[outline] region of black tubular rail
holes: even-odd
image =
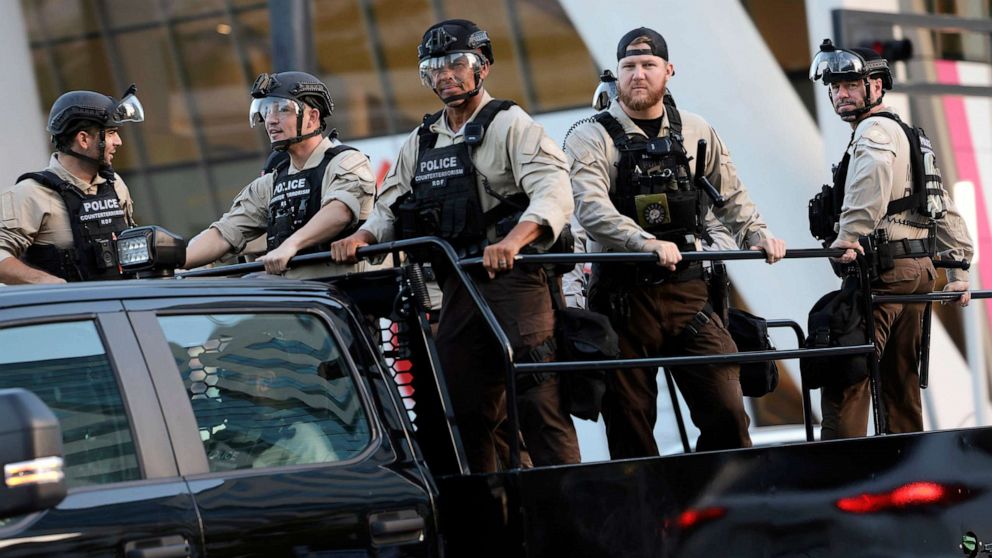
[[[501,357],[506,371],[507,417],[510,432],[519,431],[519,415],[516,398],[517,374],[562,373],[584,370],[614,370],[642,367],[664,367],[722,363],[749,363],[810,357],[845,356],[875,353],[872,312],[866,312],[866,338],[864,344],[849,346],[814,349],[805,349],[805,336],[800,325],[790,320],[768,320],[768,327],[788,327],[797,335],[798,348],[793,350],[754,351],[712,355],[537,363],[515,363],[512,345],[465,268],[482,264],[482,257],[460,259],[449,243],[436,237],[424,237],[366,246],[358,249],[357,258],[364,259],[387,254],[395,254],[416,247],[430,247],[440,252],[452,265],[453,272],[464,287],[501,347]],[[514,261],[520,263],[545,264],[608,263],[657,263],[657,256],[652,253],[577,253],[573,254],[519,254]],[[871,295],[870,289],[865,289],[865,300],[867,304],[948,301],[959,299],[961,293],[945,292],[911,295]],[[870,388],[876,434],[884,434],[886,429],[877,358],[868,358]],[[682,260],[687,262],[722,260],[764,260],[764,252],[755,250],[682,252]],[[253,262],[208,269],[190,270],[177,275],[179,279],[240,275],[264,271],[264,264]],[[838,257],[845,252],[841,249],[791,249],[786,251],[785,259]],[[291,267],[332,261],[328,251],[293,257],[290,261]],[[803,411],[807,440],[813,441],[812,412],[808,388],[803,386]],[[519,469],[521,465],[519,436],[509,436],[509,469]],[[870,283],[867,259],[859,256],[856,264],[862,285]],[[973,299],[992,298],[992,291],[970,291]],[[679,424],[683,445],[688,447],[683,425]],[[943,267],[959,267],[952,263]]]

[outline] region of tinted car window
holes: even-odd
[[[60,420],[63,435],[65,468],[68,487],[75,487],[132,480],[141,478],[130,426],[114,372],[95,324],[90,321],[77,321],[0,329],[0,388],[21,387],[34,392],[53,410]]]
[[[312,314],[223,314],[163,316],[159,318],[192,404],[211,471],[332,462],[350,459],[367,447],[371,438],[367,419],[348,364],[339,346],[322,320]]]

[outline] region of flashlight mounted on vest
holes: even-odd
[[[159,226],[144,226],[131,228],[121,232],[117,240],[118,259],[124,273],[134,273],[138,278],[171,277],[176,269],[184,264],[186,259],[186,241],[181,237]]]

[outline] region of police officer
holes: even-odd
[[[275,158],[275,169],[249,183],[235,199],[230,210],[192,241],[187,250],[186,268],[205,265],[229,253],[240,253],[250,241],[265,233],[268,253],[259,259],[269,274],[286,273],[288,261],[296,254],[328,249],[329,242],[356,228],[367,216],[374,200],[375,180],[368,158],[362,153],[338,141],[336,130],[324,138],[325,121],[334,108],[327,87],[315,76],[302,72],[291,71],[258,76],[251,90],[250,126],[264,125],[274,150],[288,153],[288,158]],[[355,268],[329,265],[291,271],[291,275],[297,277],[340,274]]]
[[[573,208],[564,154],[537,123],[512,102],[494,100],[483,87],[494,59],[491,42],[486,32],[467,20],[446,20],[428,28],[418,49],[421,81],[441,99],[445,109],[431,115],[405,140],[394,168],[386,179],[371,216],[356,234],[331,245],[337,261],[353,261],[358,247],[395,238],[394,222],[402,238],[433,234],[448,240],[464,256],[482,256],[485,270],[476,282],[511,341],[518,361],[544,361],[552,357],[551,342],[554,321],[547,276],[543,270],[514,264],[514,257],[526,247],[548,248],[569,220]],[[506,416],[503,367],[491,334],[458,279],[450,274],[441,281],[444,298],[436,340],[471,471],[493,471],[497,466],[496,429]],[[557,377],[551,377],[524,392],[520,401],[522,435],[536,465],[578,462],[579,456],[573,425],[560,406]]]
[[[665,88],[674,71],[664,38],[654,30],[639,27],[625,34],[618,43],[618,102],[611,103],[608,110],[575,127],[566,140],[577,217],[589,236],[589,251],[657,253],[659,267],[595,266],[589,297],[590,309],[609,315],[620,338],[623,358],[669,355],[725,354],[737,351],[734,342],[708,302],[707,287],[701,263],[681,264],[681,251],[696,250],[715,216],[746,247],[763,250],[770,264],[784,257],[785,244],[771,235],[740,180],[721,137],[699,116],[676,109]],[[749,447],[748,417],[744,410],[737,364],[675,367],[671,370],[691,410],[692,420],[700,430],[697,450]],[[658,455],[653,430],[657,414],[656,368],[623,370],[608,375],[603,411],[611,457],[624,458]],[[726,200],[724,207],[713,207],[695,185],[685,150],[694,149],[701,138],[709,142],[704,167],[705,175]]]
[[[46,128],[56,148],[45,171],[23,174],[13,187],[0,194],[0,282],[7,284],[30,283],[58,283],[83,280],[118,279],[122,276],[117,260],[115,242],[117,234],[133,225],[131,199],[127,186],[111,166],[114,155],[123,143],[118,129],[124,122],[143,122],[143,110],[132,85],[120,101],[100,93],[89,91],[71,91],[60,96],[52,106]]]
[[[826,40],[811,66],[810,79],[824,82],[836,114],[854,130],[841,163],[835,170],[834,188],[843,188],[843,202],[838,217],[837,235],[830,247],[847,249],[840,261],[848,264],[864,251],[859,238],[874,234],[881,247],[892,259],[870,288],[877,294],[927,293],[933,289],[935,278],[928,238],[930,227],[934,227],[936,249],[956,260],[971,259],[974,251],[963,220],[943,188],[928,140],[921,143],[919,136],[882,103],[885,90],[892,87],[892,76],[886,60],[870,49],[839,49]],[[922,431],[923,425],[918,373],[923,304],[889,304],[874,305],[875,342],[880,360],[881,387],[890,433]],[[866,435],[869,400],[868,379],[849,386],[825,385],[822,394],[822,437],[826,439]],[[959,302],[963,307],[969,303],[967,270],[950,269],[945,290],[963,292]],[[919,163],[921,172],[910,171]],[[912,152],[915,137],[917,154]]]

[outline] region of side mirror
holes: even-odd
[[[20,388],[0,390],[0,464],[3,470],[3,477],[0,483],[0,519],[52,508],[65,498],[67,490],[63,468],[63,451],[61,430],[57,417],[34,393]]]

